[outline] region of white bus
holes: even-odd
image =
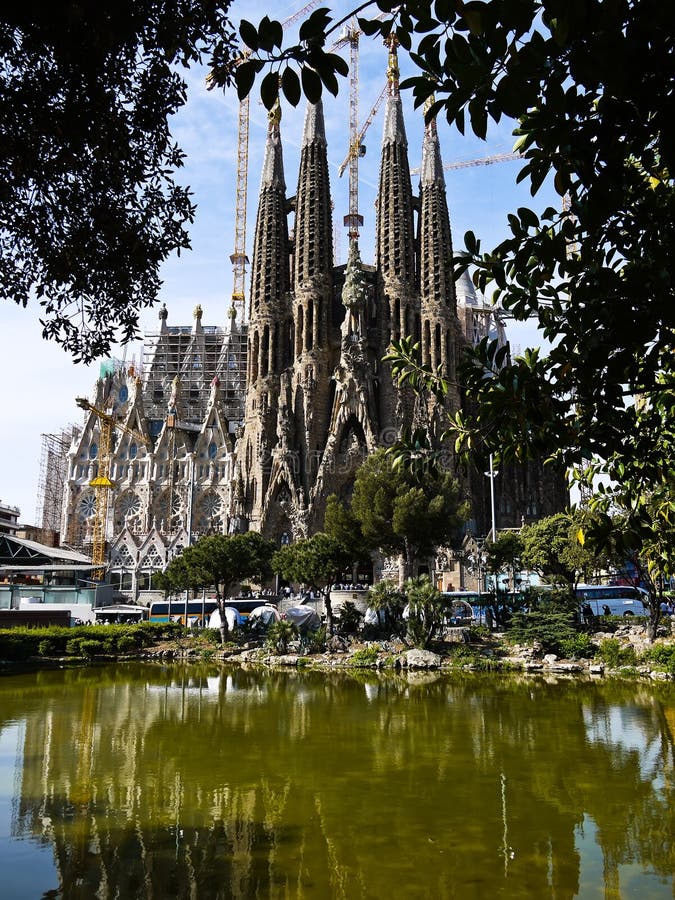
[[[628,585],[599,585],[579,584],[576,588],[576,595],[581,605],[588,604],[596,617],[605,614],[628,616],[637,615],[643,616],[648,614],[645,590]]]

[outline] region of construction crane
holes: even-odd
[[[98,470],[97,475],[89,483],[95,492],[95,505],[92,552],[93,578],[102,582],[105,573],[106,541],[106,530],[110,489],[115,486],[110,477],[111,471],[112,441],[113,430],[117,429],[133,437],[146,446],[150,446],[149,438],[117,421],[110,413],[95,406],[85,397],[76,397],[76,405],[86,411],[93,412],[99,420],[99,431]]]
[[[522,159],[521,153],[506,152],[469,160],[457,161],[445,164],[443,167],[446,171],[471,167],[485,165],[490,165],[501,162],[513,160]],[[410,170],[411,174],[419,174],[421,168],[417,167]]]
[[[365,155],[365,146],[362,142],[362,138],[375,115],[380,104],[387,94],[388,84],[383,90],[375,106],[360,130],[358,122],[359,66],[359,40],[362,33],[354,17],[343,34],[331,47],[328,52],[332,53],[348,45],[350,49],[349,84],[349,128],[350,142],[348,154],[338,170],[341,177],[348,164],[349,168],[349,213],[344,218],[344,224],[348,229],[349,241],[358,241],[359,229],[365,221],[358,211],[358,159]],[[375,20],[381,20],[387,17],[388,13],[380,13]]]
[[[347,158],[350,162],[354,159],[354,165],[350,164],[349,187],[349,214],[344,217],[344,225],[348,227],[349,241],[358,240],[359,228],[363,223],[363,218],[358,211],[358,156],[365,154],[365,148],[361,145],[358,135],[358,83],[359,39],[362,32],[358,26],[356,18],[353,18],[341,37],[330,48],[328,52],[332,53],[348,45],[350,49],[349,80],[349,120],[350,150]],[[345,170],[343,163],[341,174]]]
[[[234,239],[234,252],[229,256],[233,266],[232,315],[232,325],[237,321],[242,324],[245,318],[246,267],[249,261],[246,252],[248,158],[249,136],[250,97],[248,96],[239,102],[235,202]],[[313,9],[319,5],[320,0],[313,0],[281,23],[284,31]],[[250,56],[252,51],[246,50],[238,60],[237,65],[243,64]],[[210,74],[207,78],[207,88],[211,89],[215,84]]]
[[[363,157],[365,154],[365,146],[362,142],[366,132],[372,122],[388,92],[388,84],[386,84],[379,95],[368,116],[365,120],[356,138],[351,141],[349,150],[347,155],[338,168],[338,175],[341,177],[350,161],[354,156]]]

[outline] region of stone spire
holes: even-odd
[[[269,482],[270,462],[277,439],[276,429],[280,373],[288,365],[292,323],[290,307],[290,248],[287,217],[288,211],[280,132],[280,108],[278,104],[270,111],[256,223],[252,266],[247,361],[247,388],[243,435],[237,445],[237,474],[242,480],[246,518],[255,530],[261,527],[261,514]]]
[[[295,207],[293,288],[294,346],[295,365],[293,383],[293,415],[299,461],[298,482],[305,497],[309,495],[326,440],[330,411],[329,405],[330,377],[334,362],[334,354],[330,342],[331,318],[333,294],[333,242],[330,186],[323,109],[320,103],[306,105]]]
[[[288,293],[290,285],[289,250],[286,193],[280,132],[280,110],[278,105],[270,112],[256,224],[251,277],[248,384],[253,387],[259,377],[278,373],[286,362],[286,353],[284,347],[284,332],[289,329]]]
[[[416,276],[416,247],[413,210],[414,206],[407,149],[407,141],[398,83],[399,75],[395,36],[391,35],[387,41],[389,48],[388,78],[389,92],[386,101],[377,207],[376,240],[376,263],[378,274],[377,321],[379,325],[376,352],[380,359],[385,355],[391,340],[410,335],[419,340],[420,326],[420,312]],[[380,429],[410,427],[412,414],[411,399],[403,397],[387,375],[380,379]]]
[[[458,409],[460,400],[457,387],[456,368],[458,333],[457,307],[453,274],[453,253],[450,223],[439,142],[435,118],[426,123],[423,142],[420,178],[419,253],[422,362],[443,373],[449,388],[445,401],[446,408]],[[430,401],[428,410],[432,430],[443,431],[439,420],[434,424],[434,416],[438,417],[438,407]],[[425,114],[433,101],[432,96],[425,106]]]
[[[389,94],[386,100],[377,209],[377,263],[386,289],[400,289],[410,296],[415,283],[415,247],[413,217],[413,202],[407,148],[407,141],[398,84],[398,67],[395,37],[389,37],[389,64],[388,68]]]
[[[305,116],[301,149],[301,156],[296,201],[294,239],[294,284],[296,291],[305,287],[310,283],[320,284],[323,290],[330,277],[333,264],[333,243],[330,186],[322,102],[315,104],[308,103]]]
[[[450,224],[441,154],[435,119],[431,119],[426,125],[423,143],[420,176],[420,216],[419,223],[420,245],[420,291],[424,316],[424,307],[430,303],[442,304],[451,308],[454,314],[456,307],[452,260],[453,253]],[[430,106],[428,100],[425,110]]]

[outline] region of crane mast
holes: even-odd
[[[110,490],[114,485],[111,479],[112,437],[115,428],[133,437],[145,445],[149,445],[148,437],[115,420],[111,414],[95,406],[87,398],[77,397],[76,404],[83,410],[92,412],[97,416],[99,423],[99,437],[98,470],[96,477],[90,481],[90,486],[94,488],[95,496],[95,509],[93,526],[92,563],[94,570],[93,576],[97,580],[103,580],[105,572],[105,562],[107,542],[106,535]]]
[[[249,119],[250,104],[248,96],[239,103],[238,120],[238,141],[235,205],[234,253],[229,257],[233,265],[233,280],[232,307],[239,324],[243,323],[245,316],[245,284],[246,266],[249,260],[246,254],[247,194]]]
[[[359,75],[358,71],[360,30],[356,27],[356,20],[353,20],[347,34],[350,50],[349,128],[350,138],[349,169],[349,213],[344,218],[344,224],[347,228],[350,242],[358,242],[359,229],[365,221],[358,211],[358,160],[365,150],[360,140],[358,124],[358,107]]]

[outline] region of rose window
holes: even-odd
[[[157,500],[155,504],[155,519],[160,528],[175,527],[180,525],[179,519],[182,509],[182,504],[180,498],[174,493],[171,502],[171,507],[169,513],[169,492],[164,492]]]
[[[219,529],[222,525],[222,520],[223,500],[217,493],[207,493],[201,501],[198,522],[198,526],[202,531],[212,529]]]
[[[83,522],[90,518],[95,514],[96,508],[96,499],[94,493],[91,492],[84,495],[79,501],[77,509],[77,514],[79,521]]]
[[[136,494],[128,493],[123,495],[119,502],[119,511],[123,519],[136,514],[140,511],[140,499]]]

